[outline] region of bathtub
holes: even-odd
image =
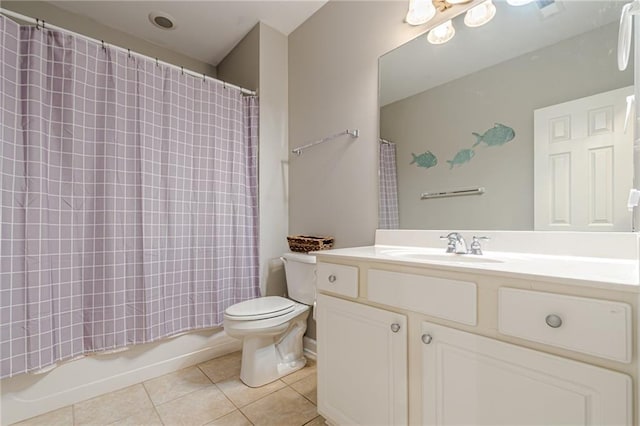
[[[38,374],[23,374],[1,381],[1,409],[0,424],[7,425],[56,409],[156,377],[241,349],[242,341],[228,337],[222,328],[196,331],[152,343],[132,346],[124,351],[86,356],[79,359],[62,363],[49,371]]]

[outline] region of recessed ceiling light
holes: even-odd
[[[157,27],[162,29],[169,30],[175,29],[176,25],[175,25],[173,17],[168,14],[164,12],[153,12],[149,14],[149,21]]]

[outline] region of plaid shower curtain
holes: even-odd
[[[398,191],[397,175],[396,152],[396,145],[393,143],[379,143],[379,229],[399,229]]]
[[[38,370],[87,353],[154,341],[183,331],[221,325],[226,306],[258,296],[257,161],[258,100],[213,81],[205,81],[141,58],[60,32],[22,26],[0,16],[0,86],[1,108],[0,184],[2,189],[0,279],[0,377]]]

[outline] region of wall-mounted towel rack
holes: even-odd
[[[394,143],[390,141],[383,138],[379,138],[379,142],[383,144],[389,145],[393,145]]]
[[[477,188],[463,189],[437,192],[426,192],[422,193],[420,199],[422,200],[436,198],[454,197],[458,196],[475,195],[481,195],[486,192],[484,187]]]
[[[359,137],[359,129],[354,129],[352,130],[346,130],[342,132],[338,133],[310,143],[300,147],[296,148],[291,151],[292,153],[297,155],[297,156],[301,155],[302,151],[315,145],[323,143],[331,140],[343,135],[349,135],[353,138]]]

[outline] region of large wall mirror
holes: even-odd
[[[497,10],[494,19],[484,26],[473,28],[465,27],[463,13],[452,20],[457,33],[448,43],[437,45],[429,43],[425,34],[382,56],[379,62],[380,88],[380,215],[382,228],[463,230],[468,229],[597,231],[631,231],[631,216],[626,207],[628,191],[633,185],[633,118],[626,124],[627,96],[633,94],[634,73],[632,65],[620,72],[617,66],[618,24],[624,1],[552,1],[535,1],[524,6],[514,7],[501,0],[493,0]]]

